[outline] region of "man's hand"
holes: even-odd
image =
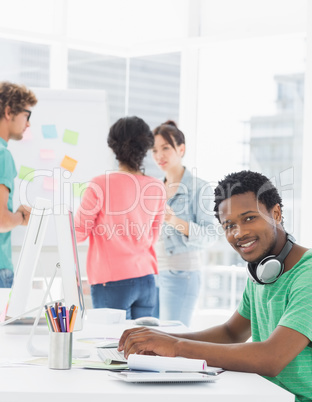
[[[157,330],[153,330],[143,327],[135,328],[124,331],[120,339],[118,349],[120,351],[124,350],[124,354],[127,359],[130,354],[137,354],[156,355],[172,357],[176,357],[176,346],[180,339]]]
[[[22,214],[23,220],[22,225],[24,226],[28,225],[29,220],[31,211],[31,208],[29,206],[25,205],[20,205],[16,212],[20,212]]]

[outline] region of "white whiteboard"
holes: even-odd
[[[107,137],[110,125],[107,100],[105,91],[87,90],[57,90],[33,88],[39,103],[34,107],[30,122],[30,130],[22,141],[9,141],[9,148],[14,158],[18,174],[22,165],[36,170],[35,176],[32,182],[24,182],[19,178],[15,178],[15,189],[13,201],[15,210],[27,198],[28,204],[32,206],[36,197],[52,199],[54,205],[65,203],[76,211],[81,199],[73,196],[72,183],[84,183],[90,181],[92,178],[116,167],[114,156],[107,144]],[[24,239],[25,227],[18,227],[12,230],[12,245],[21,245]],[[60,165],[65,155],[78,161],[76,167],[72,173],[63,169]],[[63,135],[66,129],[78,133],[78,141],[76,145],[63,142]],[[56,245],[55,227],[48,228],[44,245]],[[56,128],[57,138],[45,138],[42,131],[44,125]],[[47,150],[55,156],[47,160],[43,156],[43,150]],[[53,188],[48,188],[52,180],[56,180]],[[48,184],[47,177],[51,177]]]

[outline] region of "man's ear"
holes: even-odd
[[[276,204],[272,209],[272,214],[274,221],[278,224],[280,224],[282,221],[282,217],[281,208],[280,204]]]
[[[4,110],[4,116],[7,120],[11,118],[11,113],[12,115],[11,111],[11,107],[10,106],[6,106]]]

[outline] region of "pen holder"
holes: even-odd
[[[58,369],[62,370],[71,369],[72,363],[72,346],[73,332],[50,332],[50,342],[48,364],[49,369]]]

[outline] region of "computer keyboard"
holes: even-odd
[[[97,348],[98,355],[105,364],[122,363],[127,363],[127,361],[125,357],[123,352],[119,352],[116,348]]]

